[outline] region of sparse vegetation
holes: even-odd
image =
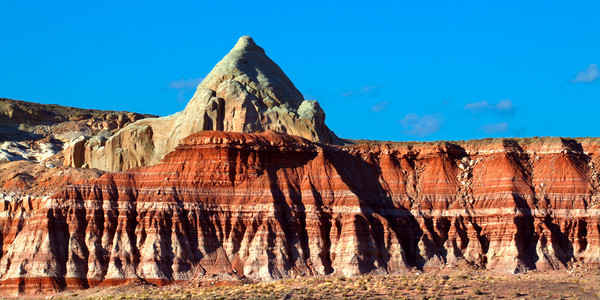
[[[412,273],[401,275],[369,275],[351,278],[341,277],[323,277],[288,279],[265,283],[217,282],[188,283],[160,287],[138,283],[108,288],[95,288],[74,292],[64,292],[54,296],[54,299],[211,299],[381,299],[488,299],[499,298],[552,299],[557,297],[584,299],[594,299],[600,295],[600,276],[593,274],[580,277],[576,275],[538,273],[517,275],[493,274],[483,271],[462,271],[455,274]]]

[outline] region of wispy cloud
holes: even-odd
[[[506,122],[500,122],[502,123],[492,124],[487,124],[480,127],[479,129],[483,131],[487,134],[499,133],[503,133],[508,131],[509,124]]]
[[[494,107],[494,109],[496,113],[501,115],[510,116],[514,115],[516,108],[512,100],[506,99],[498,102]]]
[[[439,131],[443,122],[442,114],[431,114],[420,116],[414,113],[408,113],[400,122],[404,133],[409,135],[420,136],[426,136]]]
[[[192,91],[201,83],[204,78],[202,77],[200,78],[189,78],[187,79],[183,78],[179,80],[173,81],[169,83],[168,87],[174,89],[178,91],[177,95],[177,99],[179,103],[185,103],[187,100],[186,95],[188,98],[191,91]]]
[[[579,72],[575,77],[576,78],[571,79],[571,82],[580,83],[590,83],[595,82],[599,77],[600,79],[600,72],[598,67],[596,64],[592,63],[585,69]]]
[[[365,96],[373,96],[379,92],[380,90],[384,88],[384,85],[367,85],[355,90],[349,90],[345,92],[344,92],[340,95],[344,97]]]
[[[512,100],[507,99],[499,101],[495,104],[492,104],[487,101],[484,101],[469,103],[464,106],[464,110],[470,111],[475,114],[479,114],[489,112],[493,112],[502,115],[513,115],[516,109],[514,104]]]
[[[379,112],[383,111],[387,109],[388,103],[389,102],[386,101],[379,103],[372,106],[371,109],[374,112]]]
[[[495,106],[495,109],[498,111],[509,111],[514,109],[514,105],[512,101],[508,99],[507,99],[499,101]]]
[[[474,112],[484,112],[492,108],[492,106],[489,102],[485,101],[481,101],[479,102],[475,102],[466,104],[464,108],[466,110]]]
[[[176,89],[179,90],[190,90],[195,88],[201,83],[204,78],[200,78],[191,78],[185,79],[183,78],[179,80],[170,82],[168,86],[170,88]]]

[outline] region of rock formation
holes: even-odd
[[[166,154],[174,149],[180,139],[200,130],[214,130],[250,133],[271,130],[303,137],[312,141],[337,145],[341,140],[324,124],[325,114],[317,102],[313,100],[304,100],[302,95],[283,72],[250,37],[245,36],[240,38],[235,46],[214,68],[198,87],[193,97],[184,111],[167,117],[142,120],[128,126],[107,140],[100,138],[79,140],[66,150],[65,156],[78,158],[64,162],[70,166],[96,168],[111,171],[119,171],[138,166],[152,165],[160,161]]]
[[[273,131],[253,134],[212,131],[201,131],[186,138],[158,164],[118,173],[110,173],[84,184],[69,186],[56,194],[46,204],[17,223],[14,218],[2,227],[2,256],[0,260],[0,289],[11,292],[32,293],[115,284],[138,278],[159,284],[188,280],[246,277],[267,280],[304,275],[328,274],[355,275],[369,273],[397,273],[411,268],[436,269],[466,263],[489,269],[513,272],[534,269],[565,269],[577,261],[597,267],[600,261],[600,213],[598,166],[600,162],[600,141],[596,139],[501,139],[448,143],[364,143],[353,146],[330,146]]]
[[[162,285],[174,282],[248,278],[262,280],[315,275],[391,274],[414,268],[432,270],[467,265],[507,272],[568,269],[575,264],[600,267],[600,139],[531,138],[527,139],[493,139],[459,142],[403,143],[364,141],[345,146],[324,124],[325,114],[316,101],[305,100],[277,65],[248,37],[242,37],[228,55],[207,76],[184,111],[168,117],[143,119],[144,115],[86,110],[0,99],[0,248],[0,290],[4,293],[41,293],[142,280]],[[106,173],[85,167],[124,172]],[[58,150],[64,146],[64,167]]]
[[[94,136],[98,138],[109,136],[121,128],[138,120],[150,116],[137,113],[84,109],[54,105],[50,105],[0,98],[0,212],[0,230],[2,234],[0,241],[4,253],[6,248],[25,224],[30,221],[33,213],[46,205],[48,198],[62,187],[72,184],[88,181],[105,173],[99,170],[77,169],[63,166],[64,161],[70,162],[79,158],[70,156],[62,157],[63,146],[70,144],[73,139],[80,140]]]
[[[33,126],[38,125],[54,125],[58,123],[84,121],[90,129],[105,130],[119,129],[135,121],[148,117],[154,117],[156,116],[120,111],[107,111],[92,109],[86,109],[50,104],[42,104],[24,101],[0,98],[0,122],[4,138],[10,137],[17,132],[11,132],[9,131],[23,125]]]
[[[127,125],[144,118],[155,116],[126,112],[85,109],[55,105],[48,105],[16,100],[0,98],[0,162],[25,160],[42,163],[59,153],[65,145],[69,145],[72,139],[88,139],[93,136],[97,139],[104,139]],[[76,151],[66,151],[69,155],[65,158],[67,166],[78,160]]]

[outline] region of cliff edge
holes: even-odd
[[[11,219],[10,206],[1,221],[5,224],[21,223],[2,227],[2,256],[0,260],[0,288],[5,292],[37,293],[115,284],[141,279],[157,284],[185,281],[252,279],[269,280],[299,276],[326,275],[395,274],[414,269],[437,270],[466,264],[504,272],[566,269],[577,263],[598,267],[600,260],[600,186],[599,182],[600,142],[596,139],[499,139],[483,141],[420,143],[376,143],[342,147],[325,145],[273,131],[251,134],[202,130],[186,138],[158,164],[105,175],[86,183],[69,186],[52,196],[44,206],[19,219]]]

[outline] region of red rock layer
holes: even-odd
[[[84,288],[101,284],[115,284],[138,278],[160,284],[177,281],[245,277],[266,280],[302,275],[337,274],[350,276],[367,273],[394,273],[414,267],[427,269],[454,265],[464,262],[495,270],[562,269],[577,261],[598,265],[600,254],[597,154],[598,146],[593,141],[553,140],[535,140],[421,144],[364,144],[353,147],[333,147],[316,144],[300,138],[272,132],[249,134],[205,131],[191,135],[157,165],[108,174],[86,184],[70,186],[53,196],[51,202],[36,211],[17,232],[0,260],[1,290],[28,293]]]
[[[60,166],[49,168],[44,165],[26,161],[17,161],[0,164],[0,246],[2,258],[11,248],[14,240],[36,211],[43,209],[49,196],[57,192],[61,188],[74,183],[83,183],[100,176],[102,172],[96,170],[74,169]],[[19,278],[11,281],[19,282],[23,285],[32,286],[31,279]],[[48,281],[48,277],[42,280]]]

